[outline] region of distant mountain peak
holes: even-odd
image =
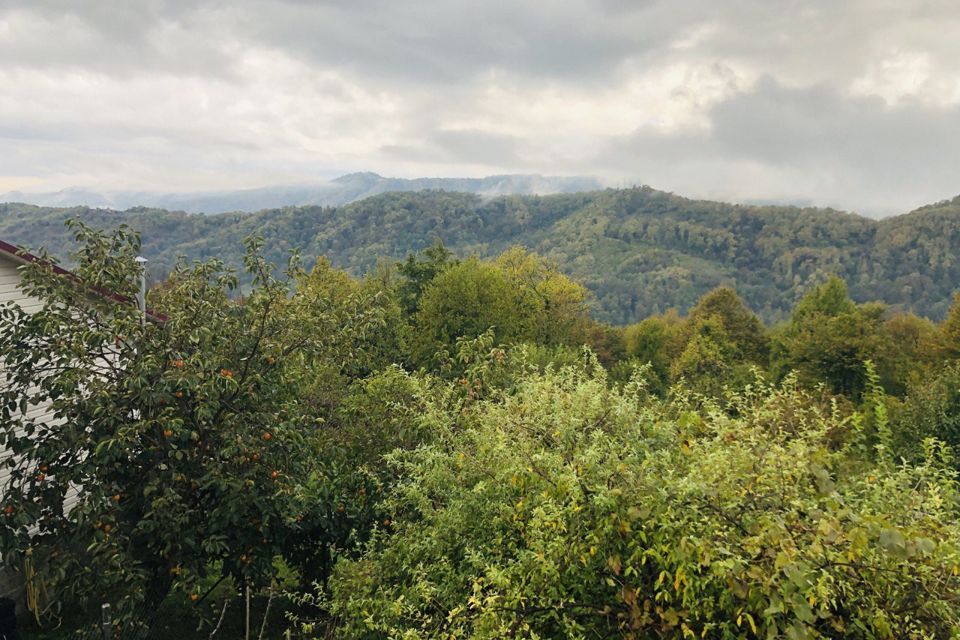
[[[354,172],[343,175],[330,181],[332,183],[337,183],[339,184],[353,182],[359,180],[373,180],[377,181],[387,179],[377,173],[369,171],[364,171],[360,172]]]
[[[531,174],[510,174],[473,178],[391,178],[367,171],[350,173],[326,182],[292,186],[273,186],[226,191],[182,192],[178,193],[119,191],[96,192],[83,187],[72,187],[52,193],[12,192],[0,195],[0,202],[20,202],[41,206],[71,207],[75,206],[108,207],[121,210],[141,206],[198,213],[248,212],[281,207],[314,205],[337,206],[387,192],[433,190],[455,191],[480,194],[485,196],[545,194],[595,190],[602,186],[595,177],[554,177]]]

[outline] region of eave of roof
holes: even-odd
[[[15,245],[0,240],[0,254],[24,265],[34,263],[47,265],[58,275],[68,278],[77,283],[85,286],[96,294],[123,304],[137,304],[135,300],[104,288],[87,284],[78,276],[72,272],[27,251]],[[162,324],[167,320],[166,316],[147,309],[145,314],[149,320]]]

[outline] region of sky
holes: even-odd
[[[359,170],[400,177],[445,177],[519,173],[596,176],[612,186],[643,184],[687,196],[743,202],[780,202],[831,206],[875,216],[897,213],[960,194],[960,6],[953,0],[663,0],[344,0],[340,2],[297,0],[164,1],[0,0],[0,190],[51,191],[74,186],[103,190],[194,191],[312,182]]]

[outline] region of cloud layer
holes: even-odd
[[[406,177],[528,172],[596,175],[614,184],[643,183],[688,195],[747,201],[811,202],[883,215],[960,193],[960,12],[952,1],[887,1],[642,0],[500,1],[432,0],[327,2],[282,0],[76,2],[7,0],[0,13],[0,188],[54,189],[77,185],[102,189],[184,190],[238,188],[322,179],[359,169]]]

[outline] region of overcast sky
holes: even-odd
[[[361,169],[402,177],[532,173],[597,176],[613,185],[646,184],[685,195],[742,201],[782,201],[830,205],[874,215],[899,212],[960,193],[960,7],[955,0],[825,0],[663,0],[369,0],[87,1],[0,0],[0,189],[53,190],[73,186],[103,189],[189,190],[235,188],[314,181]]]

